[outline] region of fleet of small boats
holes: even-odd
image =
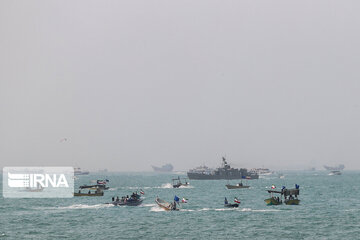
[[[266,190],[270,195],[270,197],[264,200],[267,205],[279,205],[283,204],[290,205],[299,205],[300,201],[298,197],[300,193],[299,185],[295,184],[295,189],[288,189],[284,187],[280,190],[276,190],[274,184],[271,190]],[[104,180],[97,180],[96,184],[90,185],[81,185],[78,192],[74,192],[74,196],[104,196],[104,190],[108,190],[109,188],[106,184],[110,181],[106,179]],[[133,194],[129,196],[117,197],[113,197],[111,203],[115,206],[137,206],[142,204],[143,200],[140,195],[135,191]],[[179,198],[175,195],[174,202],[168,202],[158,197],[156,197],[155,201],[158,206],[163,209],[167,211],[178,211],[180,206],[179,202]],[[178,188],[182,186],[188,186],[189,184],[186,178],[181,178],[179,177],[172,179],[172,184],[173,188]],[[235,208],[239,207],[240,201],[236,198],[234,199],[234,203],[229,203],[226,196],[224,202],[224,207],[229,208]],[[227,189],[237,189],[248,188],[251,186],[245,185],[241,182],[234,184],[226,184]],[[224,168],[225,170],[234,171],[226,162],[225,158],[223,158]],[[269,169],[257,169],[256,174],[262,174],[265,170],[267,171]],[[332,170],[333,175],[339,175],[342,173],[337,170]],[[42,191],[44,188],[38,188],[36,189],[26,189],[29,191]],[[186,203],[188,199],[183,198],[182,202]],[[144,194],[142,190],[141,190],[140,194]],[[220,171],[220,168],[217,170]]]

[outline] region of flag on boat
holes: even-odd
[[[234,201],[235,203],[239,203],[240,204],[241,203],[240,200],[238,200],[235,196]]]
[[[141,188],[140,190],[140,194],[144,195],[145,193]]]
[[[175,195],[174,200],[175,202],[179,202],[180,199],[178,199],[180,198]]]
[[[183,197],[182,199],[182,203],[187,203],[187,201],[188,199]]]
[[[275,189],[276,187],[277,186],[273,185],[272,184],[271,189]]]

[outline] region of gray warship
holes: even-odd
[[[192,169],[187,172],[187,175],[189,179],[198,180],[215,180],[224,179],[228,180],[235,179],[258,179],[259,177],[258,173],[253,172],[249,172],[246,168],[242,168],[238,169],[237,168],[233,168],[229,165],[224,157],[222,157],[222,166],[214,170],[205,166],[197,167],[199,168]]]

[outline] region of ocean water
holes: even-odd
[[[229,190],[225,188],[226,180],[203,181],[199,180],[190,180],[190,186],[177,189],[171,188],[171,179],[179,175],[176,174],[134,173],[121,173],[93,174],[78,177],[75,185],[90,184],[92,180],[108,178],[110,188],[103,197],[76,197],[69,199],[8,199],[0,198],[0,239],[156,239],[300,239],[360,239],[360,172],[345,171],[339,176],[330,176],[324,171],[312,172],[298,171],[284,172],[285,178],[269,176],[256,180],[243,181],[251,188]],[[293,189],[295,183],[300,185],[300,206],[266,206],[264,199],[268,198],[267,190],[274,184],[279,190],[283,185]],[[145,192],[143,204],[136,207],[121,207],[104,204],[111,201],[111,197],[127,195],[142,188]],[[156,196],[171,202],[175,195],[188,198],[188,203],[182,204],[180,211],[168,212],[162,210],[154,202]],[[242,202],[238,209],[224,209],[224,197],[231,201],[236,197]]]

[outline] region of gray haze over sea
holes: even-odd
[[[360,121],[360,0],[306,0],[297,1],[281,0],[135,0],[67,0],[0,0],[0,167],[13,166],[73,166],[92,171],[91,175],[78,177],[77,186],[106,177],[110,179],[111,188],[103,197],[62,199],[0,199],[0,239],[255,239],[359,239]],[[249,181],[251,189],[225,190],[225,181],[191,181],[191,188],[169,189],[171,179],[178,174],[150,174],[151,165],[160,166],[170,162],[176,171],[184,171],[203,164],[216,168],[223,154],[233,167],[287,169],[284,180],[275,176]],[[297,206],[265,206],[264,200],[272,184],[291,187],[299,183],[301,204]],[[143,204],[138,207],[115,207],[105,204],[114,196],[126,195],[141,188],[146,192]],[[155,205],[155,196],[171,201],[175,195],[190,199],[179,212],[164,212]],[[307,172],[302,169],[323,169],[323,165],[335,166],[343,163],[346,167],[342,176],[328,176],[326,171]],[[239,209],[223,209],[224,196],[231,200],[236,196],[242,201]],[[101,169],[111,170],[106,176],[94,174]]]
[[[226,155],[241,167],[251,168],[264,166],[269,168],[296,170],[329,165],[345,164],[347,170],[360,170],[360,71],[360,30],[360,1],[304,0],[300,1],[278,0],[197,0],[168,1],[164,0],[113,1],[83,0],[68,1],[26,0],[1,0],[0,6],[0,166],[72,166],[95,170],[106,168],[116,171],[151,171],[150,165],[162,165],[169,162],[178,170],[186,170],[202,164],[216,167],[221,156]]]
[[[0,198],[0,239],[242,239],[359,239],[360,233],[359,225],[360,219],[360,171],[345,171],[339,176],[330,176],[324,171],[284,171],[284,178],[279,178],[277,174],[245,182],[252,187],[248,189],[229,190],[225,188],[226,180],[200,181],[192,180],[189,187],[175,189],[171,188],[171,179],[181,173],[166,174],[144,173],[123,173],[91,174],[87,176],[80,176],[76,181],[76,186],[101,178],[108,178],[110,188],[103,197],[79,197],[68,199],[8,199]],[[269,197],[267,191],[273,184],[278,188],[285,186],[292,188],[296,182],[300,187],[300,206],[266,206],[264,200]],[[143,204],[137,207],[120,207],[104,204],[111,201],[111,197],[127,195],[142,188],[145,192]],[[171,201],[175,196],[188,198],[188,203],[183,204],[179,212],[165,212],[154,203],[155,196]],[[236,196],[241,202],[239,209],[226,209],[223,205],[224,196],[231,200]]]

